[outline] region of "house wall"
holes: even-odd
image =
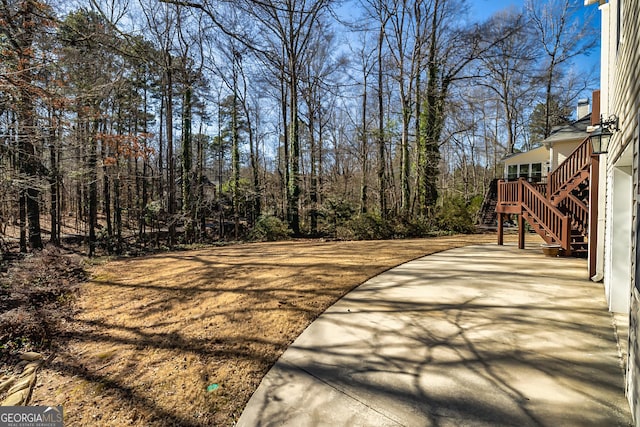
[[[636,106],[637,117],[635,123],[636,132],[632,142],[633,155],[632,164],[632,199],[631,250],[631,261],[630,265],[631,289],[629,324],[629,349],[627,369],[627,393],[636,425],[640,425],[640,332],[640,246],[640,202],[639,198],[640,190],[639,156],[640,142],[640,101]]]
[[[538,163],[542,162],[543,163],[549,160],[549,155],[547,150],[543,147],[539,147],[537,148],[526,152],[520,153],[504,160],[505,165]]]
[[[571,155],[576,148],[584,139],[576,139],[578,140],[569,141],[557,142],[552,145],[550,152],[550,170],[553,171],[554,170]]]
[[[583,138],[573,140],[555,142],[550,148],[542,146],[527,152],[520,153],[504,160],[504,178],[509,179],[508,170],[510,165],[530,165],[538,163],[542,164],[542,178],[546,177],[548,173],[554,170],[571,155],[576,148],[583,142]]]
[[[630,305],[631,245],[632,215],[633,208],[632,195],[633,182],[632,177],[632,170],[629,163],[631,159],[625,156],[614,168],[609,190],[611,196],[607,214],[607,232],[610,237],[606,262],[605,291],[610,311],[620,313],[628,313]]]
[[[504,160],[504,179],[508,178],[508,169],[510,165],[522,165],[524,164],[529,165],[537,163],[543,164],[542,175],[546,177],[549,158],[549,153],[545,147],[542,146],[527,152],[520,153]]]
[[[638,173],[638,162],[640,95],[640,0],[612,0],[600,7],[602,18],[601,111],[605,119],[612,114],[618,115],[620,130],[614,134],[608,154],[601,157],[601,161],[606,160],[606,175],[602,178],[607,181],[606,188],[606,202],[606,223],[604,237],[604,273],[605,287],[609,289],[608,296],[617,291],[626,293],[629,300],[629,354],[626,379],[627,383],[627,394],[635,424],[640,425],[640,314],[640,275],[635,272],[640,270],[637,260],[640,254],[638,230],[640,206],[638,195],[640,188]],[[615,232],[619,225],[631,235],[629,240]],[[626,196],[628,202],[623,204],[623,215],[613,212]],[[619,257],[626,261],[628,273],[619,270],[622,263],[616,263]],[[623,19],[618,22],[619,15]]]

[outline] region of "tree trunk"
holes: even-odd
[[[89,249],[88,254],[91,258],[95,255],[96,239],[97,213],[97,146],[94,130],[98,128],[95,122],[93,130],[89,124],[88,125],[89,152],[87,165],[89,177],[88,195],[89,197],[89,216],[88,220],[89,224]]]
[[[251,224],[254,225],[261,212],[261,197],[258,164],[258,155],[255,138],[255,132],[253,127],[253,123],[251,119],[250,111],[247,105],[247,97],[245,92],[243,103],[244,114],[247,122],[250,156],[250,165],[252,172],[252,184],[253,188],[251,216]],[[246,81],[244,86],[246,89]]]
[[[291,70],[290,97],[291,120],[290,127],[290,139],[291,143],[290,164],[291,171],[289,185],[288,209],[290,220],[291,229],[296,236],[300,234],[299,202],[300,192],[300,150],[299,131],[298,108],[298,97],[297,78],[295,70]]]
[[[552,57],[551,60],[548,71],[545,92],[545,126],[544,137],[545,139],[550,136],[551,132],[551,118],[550,120],[551,110],[552,86],[554,67],[554,62],[555,58]]]
[[[427,64],[428,77],[426,91],[426,108],[421,119],[421,135],[424,139],[422,146],[422,164],[419,172],[422,176],[419,190],[421,203],[419,209],[422,215],[429,216],[434,208],[438,198],[438,173],[440,158],[440,152],[438,143],[442,131],[444,102],[448,88],[446,83],[441,81],[440,70],[437,59],[438,49],[437,38],[440,1],[435,0],[430,37],[430,43]]]
[[[205,166],[204,155],[204,136],[202,130],[203,120],[200,121],[197,143],[197,179],[198,197],[196,218],[199,218],[199,241],[204,241],[206,234],[206,215],[207,211],[205,206],[204,185],[204,170]]]
[[[54,114],[52,114],[49,121],[50,125],[49,138],[49,155],[51,168],[49,177],[50,197],[50,211],[51,233],[50,240],[53,245],[60,245],[60,219],[58,215],[59,213],[59,170],[58,157],[57,153],[58,149],[54,124],[52,119]]]
[[[114,221],[115,235],[118,241],[120,241],[122,234],[122,216],[121,209],[120,178],[120,174],[118,171],[113,180],[113,189]]]
[[[140,214],[140,226],[139,239],[142,240],[144,245],[146,246],[145,240],[146,228],[146,215],[148,200],[148,157],[148,143],[147,139],[148,133],[148,100],[148,96],[147,90],[146,86],[144,90],[143,101],[144,122],[143,129],[144,133],[143,142],[143,150],[142,157],[143,161],[142,172],[142,196]]]
[[[366,122],[367,118],[367,72],[365,68],[363,75],[364,80],[363,83],[364,87],[363,88],[361,114],[361,148],[360,152],[362,176],[360,186],[360,213],[363,214],[367,212],[367,208],[368,184],[367,180],[368,166],[368,152],[367,139],[368,131]]]
[[[164,170],[164,148],[163,137],[165,133],[164,123],[165,105],[165,94],[160,95],[160,109],[158,113],[159,124],[158,143],[157,175],[157,187],[156,191],[158,200],[162,200],[164,193],[164,182],[163,178]]]
[[[186,241],[190,243],[193,241],[194,224],[195,220],[193,217],[192,207],[193,205],[191,180],[192,182],[192,152],[191,147],[192,143],[191,130],[191,103],[192,87],[188,84],[184,92],[182,114],[183,118],[182,123],[182,199],[182,212],[185,225],[184,233]]]
[[[168,196],[167,212],[168,214],[168,238],[167,243],[171,249],[175,243],[176,231],[175,204],[175,173],[173,147],[173,87],[172,62],[170,54],[167,53],[168,57],[168,65],[166,71],[166,84],[165,88],[166,94],[166,130],[167,142]]]
[[[284,171],[284,177],[281,190],[282,194],[282,204],[284,208],[283,210],[286,214],[286,219],[289,224],[291,224],[291,218],[289,214],[289,193],[288,189],[290,173],[289,164],[290,160],[289,143],[290,138],[289,133],[288,108],[287,105],[287,88],[285,80],[284,70],[282,70],[281,91],[281,105],[283,125],[283,145],[284,157],[283,161]]]
[[[312,87],[308,87],[309,92],[307,100],[307,107],[309,111],[308,116],[308,127],[310,150],[310,178],[309,198],[311,206],[309,215],[310,223],[310,231],[311,235],[316,235],[318,231],[318,196],[317,143],[315,132],[316,120],[316,116],[319,111],[316,101],[316,90]],[[321,118],[317,121],[321,122]]]
[[[233,202],[234,224],[234,234],[236,241],[239,237],[240,219],[240,191],[239,193],[240,179],[239,138],[238,111],[237,79],[234,68],[233,97],[231,116],[232,136],[232,171],[233,177],[232,194]]]
[[[387,206],[386,183],[385,175],[386,163],[385,149],[384,126],[384,121],[383,76],[382,48],[384,37],[384,24],[381,24],[378,37],[378,115],[378,166],[377,173],[378,177],[379,193],[379,207],[382,218],[387,218]]]
[[[17,43],[18,58],[17,73],[19,81],[18,88],[19,96],[17,102],[17,107],[19,128],[18,139],[19,149],[23,154],[19,163],[19,169],[27,178],[26,186],[22,195],[25,199],[26,218],[28,225],[28,236],[29,244],[32,249],[42,249],[43,245],[41,237],[39,200],[40,194],[37,185],[40,175],[41,166],[37,154],[35,143],[37,124],[35,117],[35,105],[31,91],[33,84],[34,77],[32,69],[33,55],[33,42],[37,28],[34,17],[37,12],[35,8],[36,4],[32,1],[22,1],[20,5],[20,14],[23,18],[21,25],[22,32],[12,40]]]
[[[409,184],[410,170],[409,147],[409,125],[411,113],[409,103],[403,90],[401,91],[402,107],[402,124],[401,147],[401,175],[400,179],[401,183],[401,205],[402,215],[404,218],[408,218],[410,206],[410,189]]]
[[[19,244],[21,253],[26,253],[28,248],[27,243],[27,222],[26,193],[26,189],[19,189],[19,216],[20,238],[20,242]]]
[[[101,155],[102,159],[103,189],[103,209],[106,221],[107,230],[107,234],[110,239],[113,235],[113,230],[111,214],[111,196],[110,185],[111,187],[109,169],[105,160],[106,157],[109,157],[109,150],[103,143],[101,147],[102,154]]]

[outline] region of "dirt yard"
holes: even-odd
[[[64,405],[65,426],[111,426],[232,426],[263,376],[291,342],[323,311],[355,286],[392,267],[424,255],[464,245],[497,241],[494,234],[411,240],[342,242],[298,241],[251,244],[170,253],[134,259],[109,262],[92,270],[92,280],[84,285],[77,303],[75,320],[66,325],[67,335],[60,337],[60,349],[39,374],[30,405]]]

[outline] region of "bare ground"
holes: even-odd
[[[496,242],[495,234],[409,240],[341,242],[302,241],[249,244],[170,253],[134,259],[114,261],[95,268],[90,281],[83,285],[76,307],[76,316],[63,328],[67,331],[60,336],[57,353],[40,372],[30,405],[64,405],[65,425],[144,426],[232,426],[264,375],[291,342],[323,311],[355,286],[392,267],[424,255],[469,244]]]

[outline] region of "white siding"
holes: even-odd
[[[632,293],[627,294],[630,301],[629,356],[627,374],[627,390],[635,424],[640,426],[640,326],[640,293],[635,272],[637,251],[637,213],[639,209],[638,195],[640,186],[638,180],[638,125],[640,106],[640,0],[611,0],[609,3],[601,6],[602,18],[601,111],[605,117],[616,113],[620,122],[620,131],[615,134],[612,140],[608,156],[600,158],[607,161],[606,171],[607,189],[606,200],[607,224],[604,238],[605,252],[605,286],[610,294],[615,289],[632,288]],[[620,200],[626,198],[630,201],[625,208],[626,219],[620,216],[614,218],[613,211]],[[620,249],[622,240],[627,240],[616,232],[619,226],[631,233],[632,237],[626,244],[628,248]],[[630,266],[628,273],[621,273],[618,257],[626,251],[626,265]],[[617,20],[620,1],[624,2],[624,12],[623,21],[619,27]],[[621,185],[621,181],[629,180],[629,185]],[[618,27],[623,30],[619,37],[617,33]],[[626,223],[620,226],[620,220]]]

